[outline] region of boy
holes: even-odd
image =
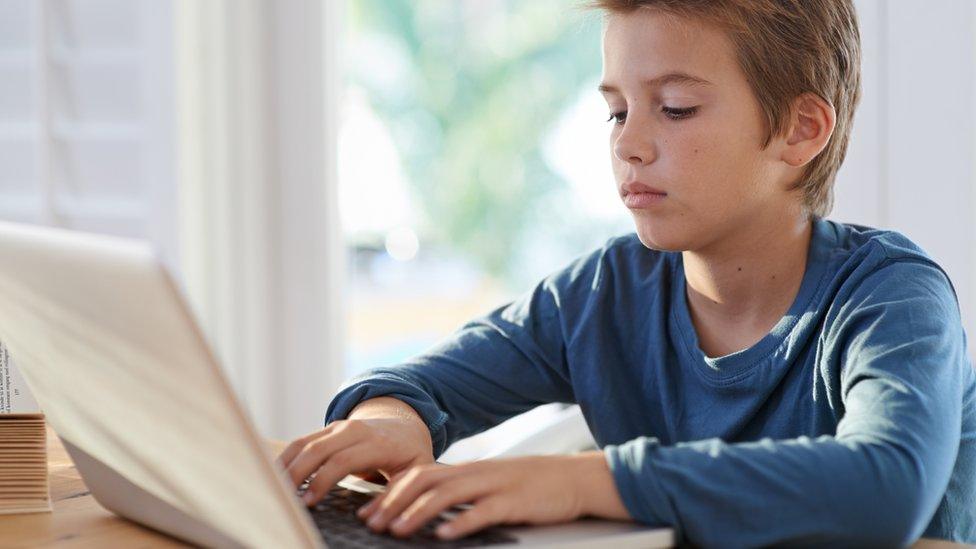
[[[451,539],[495,523],[552,523],[589,515],[673,526],[681,541],[708,546],[754,546],[788,542],[891,546],[908,544],[922,536],[976,543],[976,386],[953,288],[944,272],[912,242],[898,233],[827,221],[835,172],[842,163],[859,94],[859,34],[851,0],[603,0],[595,3],[606,11],[602,92],[610,108],[612,162],[619,194],[635,219],[636,234],[619,237],[550,276],[521,298],[463,326],[450,340],[399,367],[375,369],[346,384],[329,406],[325,428],[293,442],[280,458],[296,485],[313,473],[310,505],[346,474],[378,471],[390,478],[389,490],[359,511],[372,529],[407,536],[449,506],[468,501],[474,505],[437,532]],[[451,443],[546,402],[578,402],[601,450],[566,456],[489,460],[445,468],[432,462]]]

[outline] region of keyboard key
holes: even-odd
[[[372,496],[336,486],[314,508],[308,509],[312,518],[329,547],[338,549],[355,548],[440,547],[449,548],[472,547],[516,542],[515,538],[496,529],[489,528],[458,540],[448,541],[437,538],[433,531],[445,520],[441,518],[435,519],[420,529],[410,538],[402,539],[386,534],[378,534],[371,531],[355,515],[356,510],[370,500]],[[299,487],[299,496],[304,493],[308,485],[307,481]]]

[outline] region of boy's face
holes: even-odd
[[[604,66],[602,90],[615,119],[611,121],[610,149],[613,170],[619,193],[633,215],[639,237],[650,248],[675,251],[700,250],[774,212],[784,215],[800,204],[797,198],[784,192],[788,182],[783,163],[777,160],[777,139],[765,150],[760,149],[764,135],[761,109],[739,65],[731,42],[721,30],[698,22],[672,17],[650,9],[639,9],[629,14],[609,15],[604,34]],[[636,180],[666,193],[666,197],[641,203],[625,196],[627,184]],[[655,83],[647,82],[670,73],[683,73],[708,82],[696,84],[678,80]]]

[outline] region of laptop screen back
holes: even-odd
[[[52,426],[60,436],[155,497],[242,543],[259,546],[311,546],[320,544],[309,519],[270,462],[271,455],[259,440],[220,372],[177,287],[146,245],[125,240],[0,222],[0,341],[5,342]]]

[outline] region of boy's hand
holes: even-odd
[[[625,520],[631,518],[623,505],[602,452],[594,451],[568,456],[546,456],[485,460],[453,466],[425,465],[413,467],[394,476],[385,492],[360,509],[357,514],[372,530],[380,532],[388,528],[396,536],[408,537],[440,513],[457,504],[472,503],[469,508],[437,529],[437,536],[446,539],[454,539],[492,525],[521,523],[544,524],[567,522],[586,515]]]
[[[277,457],[277,461],[286,471],[296,488],[313,473],[315,474],[305,495],[306,505],[314,505],[347,474],[365,475],[377,471],[388,477],[413,466],[434,463],[430,433],[419,418],[400,413],[383,417],[371,417],[381,413],[374,408],[374,415],[367,406],[359,417],[355,417],[355,410],[349,419],[334,421],[322,429],[295,440]],[[391,403],[387,403],[396,406],[407,406],[399,402]],[[384,402],[377,398],[378,405]]]

